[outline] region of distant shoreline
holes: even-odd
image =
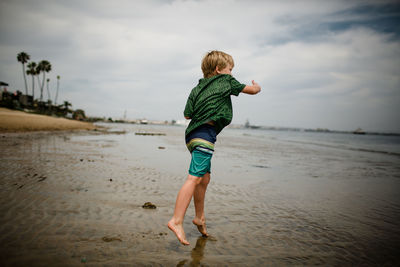
[[[92,130],[96,128],[92,123],[73,120],[62,118],[58,118],[44,115],[32,114],[21,111],[12,110],[4,108],[0,108],[0,132],[19,132],[42,131],[49,131],[72,130]]]
[[[262,130],[281,131],[302,132],[327,133],[344,134],[365,135],[371,135],[392,136],[400,136],[400,133],[390,132],[371,132],[367,131],[359,132],[357,130],[353,131],[345,131],[337,130],[321,129],[317,128],[315,129],[305,128],[285,127],[263,126],[253,126],[245,127],[241,125],[230,125],[227,127],[235,129],[241,129]]]
[[[301,132],[324,133],[343,134],[366,135],[392,136],[400,136],[400,133],[392,132],[385,132],[359,131],[358,129],[353,131],[337,130],[333,130],[322,128],[306,128],[286,127],[272,126],[252,125],[248,126],[240,124],[231,124],[226,127],[229,129],[243,129],[256,130],[254,131],[261,130],[279,131],[296,132]],[[100,120],[92,120],[95,122],[99,122],[107,124],[121,123],[122,124],[137,124],[160,125],[170,125],[182,127],[187,127],[188,124],[180,123],[170,123],[158,121],[145,120],[146,122],[144,123],[140,120],[129,121],[119,120],[114,121]],[[89,119],[90,122],[90,116]]]

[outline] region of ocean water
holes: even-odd
[[[241,129],[225,129],[217,138],[216,149],[212,162],[211,182],[207,193],[206,202],[209,229],[219,242],[209,243],[204,251],[204,259],[212,259],[219,264],[227,263],[250,265],[258,264],[319,265],[395,265],[400,263],[398,252],[400,246],[400,138],[396,136],[384,136]],[[185,179],[190,158],[184,143],[184,128],[175,126],[134,125],[112,124],[113,128],[127,131],[125,135],[111,135],[100,137],[115,141],[114,152],[123,154],[127,159],[164,172],[182,176],[182,184]],[[166,136],[137,136],[134,132],[165,132]],[[99,137],[82,137],[86,139]],[[240,255],[233,258],[229,255]]]
[[[302,143],[306,145],[312,145],[330,147],[339,149],[370,152],[374,153],[393,154],[400,155],[400,136],[392,135],[359,135],[348,133],[311,132],[303,131],[284,131],[262,130],[251,130],[247,133],[257,135],[261,137],[266,137],[268,136],[280,139],[285,141]]]
[[[257,161],[251,156],[256,154],[259,156],[258,161],[262,162],[263,159],[270,158],[273,153],[275,160],[280,156],[289,154],[283,149],[288,147],[301,150],[309,150],[318,154],[322,151],[334,154],[338,154],[342,153],[342,157],[351,156],[350,161],[358,157],[362,158],[365,157],[377,160],[387,160],[395,165],[400,163],[400,136],[388,135],[359,135],[340,133],[308,132],[304,131],[285,131],[254,129],[240,129],[226,128],[217,138],[215,158],[220,158],[226,155],[232,162],[240,159],[240,165],[247,165],[261,168],[266,166],[254,164],[253,160]],[[187,151],[184,142],[184,127],[180,126],[156,125],[118,124],[104,124],[99,124],[112,128],[112,131],[125,131],[127,135],[117,136],[111,136],[124,146],[131,144],[137,146],[136,140],[140,139],[140,144],[152,143],[156,138],[159,143],[167,142],[173,153]],[[167,133],[165,137],[153,137],[133,136],[137,132],[144,132]],[[399,176],[399,169],[394,168],[392,173],[386,173],[389,175]],[[277,144],[281,145],[282,149],[273,150]],[[247,155],[245,159],[238,155],[239,150],[242,155]],[[231,155],[227,155],[227,151],[232,152]],[[189,157],[182,157],[186,161]],[[142,154],[147,154],[143,150]],[[176,159],[181,160],[181,156]],[[306,156],[312,156],[311,153]],[[293,151],[295,155],[297,151]],[[173,169],[173,165],[169,166]],[[144,146],[142,149],[146,150]]]

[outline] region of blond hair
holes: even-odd
[[[232,69],[234,66],[234,62],[232,56],[228,54],[221,51],[213,50],[215,51],[208,52],[203,58],[201,67],[202,69],[204,78],[209,78],[216,75],[216,68],[217,66],[219,70],[221,70],[225,68],[229,65],[231,65]]]

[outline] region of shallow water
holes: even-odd
[[[176,194],[185,179],[190,158],[183,142],[184,127],[112,124],[113,128],[127,130],[127,134],[9,134],[1,138],[1,209],[0,243],[3,253],[1,261],[7,264],[17,264],[30,262],[55,263],[53,259],[61,259],[65,265],[77,265],[84,259],[86,264],[103,265],[227,265],[248,266],[271,265],[396,265],[400,263],[397,253],[400,247],[400,202],[398,196],[400,185],[400,157],[394,153],[380,153],[387,150],[396,151],[389,141],[381,141],[374,145],[370,139],[351,141],[354,136],[323,136],[324,133],[299,133],[226,129],[218,138],[212,165],[212,179],[206,195],[206,212],[208,228],[213,238],[202,239],[190,221],[194,214],[192,203],[189,207],[184,227],[191,246],[182,247],[164,225],[172,214]],[[139,131],[166,133],[166,136],[141,136],[133,134]],[[140,207],[149,200],[157,205],[157,210],[145,210]]]

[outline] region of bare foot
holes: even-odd
[[[170,230],[174,232],[180,243],[181,243],[184,245],[188,245],[190,244],[186,239],[184,231],[182,224],[175,224],[172,218],[168,223],[167,225]]]
[[[205,222],[199,219],[195,218],[192,222],[197,226],[198,230],[204,237],[208,237],[210,235],[208,235],[206,226]]]

